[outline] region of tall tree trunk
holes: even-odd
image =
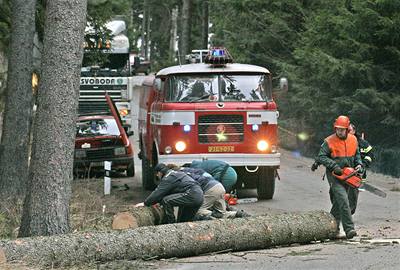
[[[336,233],[336,223],[334,217],[326,212],[318,211],[310,212],[273,214],[258,217],[214,220],[212,221],[192,222],[146,227],[122,231],[102,232],[84,232],[58,236],[26,238],[12,241],[0,241],[0,263],[5,262],[20,261],[28,263],[63,266],[96,261],[112,261],[120,259],[130,260],[153,257],[158,258],[184,257],[226,250],[238,251],[243,250],[252,250],[296,243],[307,243],[318,240],[322,240],[335,237]]]
[[[209,5],[208,0],[204,0],[202,4],[202,45],[201,49],[207,49],[208,47],[208,36],[209,18]]]
[[[178,7],[174,7],[172,10],[171,15],[171,19],[170,38],[170,45],[169,52],[170,50],[169,61],[172,63],[174,61],[175,57],[176,41],[177,35],[177,23],[178,11]]]
[[[146,54],[147,49],[146,44],[146,22],[148,15],[147,4],[147,0],[143,0],[143,14],[141,30],[141,41],[142,39],[141,46],[141,54],[146,60],[147,58],[147,52]]]
[[[73,176],[73,163],[75,131],[79,90],[80,67],[83,53],[83,42],[86,17],[86,0],[54,0],[47,2],[44,41],[44,53],[42,59],[42,75],[38,95],[37,120],[34,125],[34,135],[32,157],[29,179],[28,192],[25,199],[20,232],[20,236],[61,234],[68,232],[70,228],[69,219],[69,206],[71,191],[71,183]]]
[[[191,14],[191,0],[183,0],[182,13],[182,40],[181,57],[181,61],[183,62],[185,58],[185,54],[186,56],[190,51],[190,47],[189,49],[190,43],[191,22],[190,20]]]
[[[149,3],[146,8],[147,8],[146,26],[146,55],[145,59],[149,61],[150,61],[151,55],[151,47],[152,47],[150,35],[151,35],[151,15]]]
[[[8,70],[8,78],[7,89],[3,127],[3,131],[0,148],[0,202],[8,198],[13,198],[24,195],[28,176],[28,172],[30,127],[32,108],[32,93],[33,51],[33,41],[35,29],[35,16],[36,0],[16,0],[11,2],[11,12],[12,16],[10,50]]]

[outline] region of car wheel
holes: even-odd
[[[135,175],[135,170],[134,161],[132,161],[128,166],[126,172],[128,177],[134,177]]]

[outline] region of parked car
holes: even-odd
[[[104,171],[104,161],[112,161],[112,170],[119,171],[126,171],[127,176],[133,177],[135,173],[134,160],[134,154],[133,147],[128,137],[133,135],[133,131],[126,132],[121,123],[119,116],[111,100],[107,95],[107,99],[111,102],[110,105],[114,108],[104,115],[99,114],[93,115],[85,115],[79,116],[76,125],[75,153],[74,160],[74,174],[87,173],[94,173]]]

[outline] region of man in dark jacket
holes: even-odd
[[[339,116],[335,121],[334,125],[335,133],[326,138],[321,146],[317,159],[318,162],[326,167],[326,174],[330,187],[332,207],[330,212],[335,217],[338,227],[341,222],[347,238],[350,239],[357,235],[352,218],[348,194],[349,189],[354,189],[331,174],[333,172],[337,175],[342,175],[342,169],[345,167],[352,167],[358,170],[362,170],[362,163],[358,146],[357,138],[353,135],[348,133],[350,122],[349,118],[346,116]]]
[[[237,179],[237,174],[235,170],[227,163],[223,161],[219,160],[206,160],[200,161],[194,160],[190,165],[191,168],[198,168],[202,169],[208,173],[212,175],[213,178],[221,183],[227,192],[231,191],[236,183]]]
[[[370,143],[366,140],[357,132],[356,127],[354,124],[350,124],[349,129],[349,133],[355,135],[358,141],[358,142],[360,153],[361,158],[363,165],[364,168],[368,168],[370,165],[373,159],[373,147],[369,144]],[[353,214],[355,213],[357,205],[359,193],[359,189],[351,189],[349,192],[349,197],[351,212]],[[364,170],[364,171],[361,178],[366,179],[366,170]]]
[[[199,184],[193,179],[183,172],[171,170],[164,164],[160,162],[154,169],[157,176],[161,181],[155,190],[145,199],[144,204],[146,206],[151,206],[157,203],[162,205],[165,212],[165,223],[175,223],[176,221],[174,213],[174,207],[179,207],[178,213],[177,222],[183,222],[192,221],[203,202],[203,192]],[[136,205],[140,206],[141,204]]]

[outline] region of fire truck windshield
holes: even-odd
[[[85,52],[84,55],[82,64],[81,75],[82,77],[105,76],[110,77],[129,76],[129,72],[128,65],[129,54],[105,53],[100,52],[102,51],[97,52]],[[92,68],[94,66],[98,66],[98,69]]]
[[[167,84],[166,101],[173,102],[239,102],[237,101],[254,102],[265,101],[271,99],[271,90],[268,76],[263,74],[240,75],[234,74],[209,74],[205,75],[183,75],[169,76]]]

